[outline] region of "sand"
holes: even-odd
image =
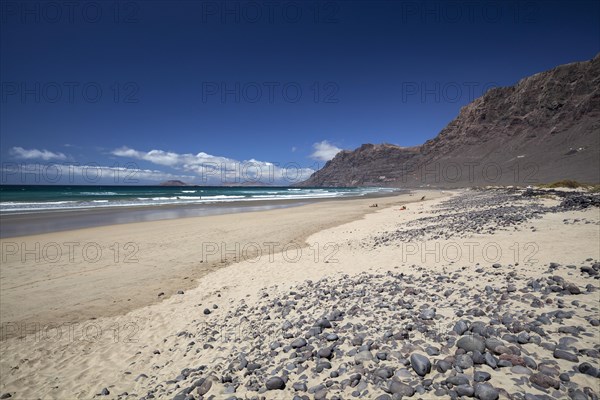
[[[198,279],[215,270],[244,258],[253,258],[258,248],[266,253],[281,251],[283,244],[296,243],[301,246],[308,235],[329,227],[356,219],[377,209],[367,207],[375,201],[383,207],[413,200],[417,198],[407,194],[399,196],[322,202],[286,209],[115,225],[11,238],[1,239],[2,265],[0,272],[0,322],[39,324],[45,326],[50,323],[71,323],[120,314],[157,302],[176,293],[196,286]],[[436,196],[435,192],[428,193],[429,197]]]
[[[563,224],[564,218],[584,218],[599,221],[598,209],[546,215],[517,229],[460,239],[417,242],[411,248],[391,246],[373,250],[360,245],[369,237],[430,214],[438,203],[461,191],[428,192],[377,200],[379,208],[368,208],[372,200],[356,200],[316,204],[283,210],[113,226],[18,238],[26,244],[71,241],[99,243],[104,251],[112,243],[135,242],[139,247],[137,264],[114,263],[112,258],[88,264],[76,254],[75,260],[46,266],[31,262],[10,261],[2,263],[1,286],[3,340],[0,344],[1,393],[17,393],[16,398],[92,398],[106,387],[114,398],[127,391],[131,398],[138,398],[157,384],[173,378],[192,363],[169,345],[179,340],[177,334],[198,323],[214,323],[216,313],[204,316],[202,309],[216,305],[219,315],[224,315],[244,301],[248,304],[259,301],[261,288],[280,292],[303,281],[344,274],[356,275],[363,272],[412,271],[414,264],[435,270],[456,271],[462,266],[479,263],[487,268],[494,262],[519,264],[519,272],[532,277],[540,276],[550,262],[565,263],[579,262],[588,257],[600,259],[598,224]],[[204,261],[201,252],[202,243],[221,246],[224,240],[230,250],[234,242],[251,249],[250,243],[258,243],[262,251],[260,257],[244,260],[240,252],[233,252],[225,261],[218,252]],[[207,351],[192,362],[208,364],[226,355]],[[466,272],[460,279],[465,286],[475,289],[479,283]],[[289,245],[284,252],[269,251],[269,240]],[[493,259],[480,249],[491,244],[502,253]],[[442,249],[463,248],[459,258],[445,254]],[[495,380],[493,385],[511,388],[510,378]],[[575,275],[569,278],[581,285],[588,284]],[[424,202],[409,203],[423,195],[428,196]],[[586,385],[594,385],[593,377],[584,378]],[[585,339],[591,343],[600,341],[599,336]],[[266,392],[267,398],[279,398],[276,393]],[[226,348],[232,344],[224,340],[219,346]],[[152,379],[136,378],[142,373],[149,375]],[[22,338],[12,337],[26,332],[30,333]]]

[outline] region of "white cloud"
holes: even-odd
[[[193,157],[191,154],[182,156],[176,153],[159,150],[152,150],[148,152],[143,152],[125,147],[122,148],[112,151],[113,155],[132,158],[149,161],[155,164],[172,167],[184,163],[188,157]]]
[[[313,145],[314,152],[311,154],[311,158],[321,161],[325,162],[331,160],[336,154],[342,150],[334,145],[330,143],[326,140],[315,143]]]
[[[181,180],[185,182],[191,182],[196,176],[173,174],[163,171],[137,168],[136,163],[128,163],[122,167],[114,166],[84,165],[68,163],[50,163],[46,164],[32,163],[23,164],[11,163],[4,163],[0,169],[2,173],[3,182],[17,183],[60,184],[135,184],[149,182],[160,182],[168,180]]]
[[[297,148],[296,146],[292,146],[291,150],[292,152],[296,152]]]
[[[122,147],[111,152],[113,155],[132,158],[149,161],[155,164],[173,167],[176,166],[191,166],[206,163],[219,163],[231,161],[229,159],[222,157],[214,156],[201,152],[195,155],[190,153],[182,154],[160,150],[153,150],[146,152],[136,150],[126,147]]]
[[[274,184],[290,184],[300,182],[308,178],[315,171],[310,168],[303,168],[294,163],[279,165],[269,162],[252,159],[241,161],[225,157],[212,155],[202,152],[196,154],[186,153],[182,154],[160,150],[153,150],[146,152],[124,147],[111,151],[113,155],[148,161],[155,164],[167,166],[196,174],[203,183],[220,184],[251,183]]]
[[[29,149],[25,149],[21,147],[14,147],[10,150],[10,154],[15,157],[22,159],[40,159],[45,161],[54,160],[66,160],[67,158],[65,154],[61,153],[55,153],[47,150]]]

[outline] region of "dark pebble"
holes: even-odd
[[[577,362],[580,360],[579,359],[576,355],[564,350],[560,349],[555,349],[553,354],[555,358],[562,359],[573,362]]]
[[[477,399],[484,400],[494,400],[498,399],[499,395],[499,391],[495,388],[489,384],[485,383],[478,383],[475,387],[475,395]]]
[[[532,374],[529,378],[530,382],[534,383],[543,388],[547,388],[552,387],[556,389],[560,389],[560,382],[557,380],[547,375],[540,373],[534,373],[536,374]]]
[[[483,382],[488,380],[492,377],[491,376],[489,373],[482,371],[475,371],[474,374],[474,381],[477,382]]]
[[[410,363],[412,367],[419,376],[424,376],[431,371],[431,363],[427,357],[421,354],[413,353],[410,357]]]
[[[283,379],[279,377],[271,377],[265,383],[267,390],[283,390],[285,387],[285,383]]]

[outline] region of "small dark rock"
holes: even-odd
[[[585,362],[581,364],[578,367],[579,372],[590,376],[600,378],[600,370],[592,366],[590,363]]]
[[[476,336],[471,335],[462,336],[457,342],[456,346],[463,349],[468,352],[476,350],[482,353],[485,351],[485,342],[480,338]]]
[[[301,348],[307,345],[307,341],[303,338],[297,338],[291,343],[291,347],[296,349]]]
[[[397,381],[392,381],[390,384],[389,388],[389,392],[393,394],[398,394],[402,396],[410,397],[415,394],[415,389],[412,387],[404,383]]]
[[[276,376],[268,379],[265,384],[268,391],[269,390],[282,390],[286,387],[284,380],[281,378]]]
[[[553,354],[555,358],[562,359],[573,362],[577,362],[580,360],[579,359],[576,355],[564,350],[558,348],[554,350]]]
[[[475,395],[477,399],[484,400],[494,400],[498,399],[499,395],[499,391],[495,388],[489,384],[485,383],[478,383],[475,387]]]
[[[419,376],[424,376],[431,371],[431,363],[427,357],[417,353],[413,353],[410,357],[410,363],[412,367]]]
[[[474,374],[474,381],[477,382],[483,382],[488,380],[491,379],[491,375],[489,373],[482,371],[475,371]]]
[[[536,374],[532,374],[529,378],[530,382],[534,383],[543,388],[547,388],[552,387],[556,389],[560,389],[560,382],[557,380],[547,375],[540,373],[534,373]]]

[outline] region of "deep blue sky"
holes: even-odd
[[[141,168],[191,176],[198,163],[181,155],[203,153],[235,160],[257,160],[283,163],[294,162],[306,167],[322,166],[334,147],[352,149],[363,143],[387,142],[405,146],[415,145],[435,136],[474,97],[481,95],[485,87],[511,85],[524,77],[565,63],[590,59],[600,50],[600,3],[596,1],[504,1],[484,2],[350,1],[316,2],[311,1],[257,2],[235,1],[121,1],[117,10],[113,1],[83,2],[73,9],[70,2],[15,2],[2,0],[0,66],[2,89],[0,121],[2,162],[52,163],[63,162],[109,166],[133,162]],[[143,154],[153,149],[173,153],[165,163]],[[323,152],[315,155],[315,144],[324,141]],[[232,89],[222,101],[222,89]]]

